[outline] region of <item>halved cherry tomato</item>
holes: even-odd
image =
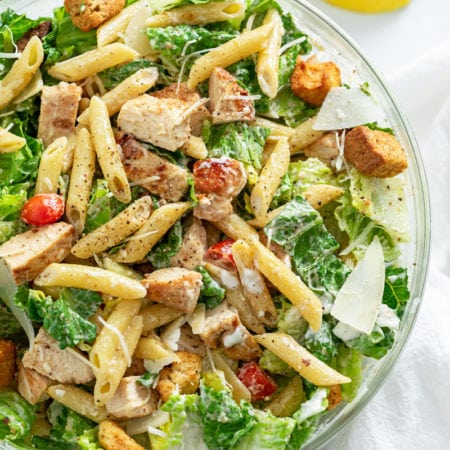
[[[21,213],[21,219],[28,224],[38,226],[55,223],[60,219],[64,212],[65,205],[64,202],[64,198],[59,195],[51,193],[45,194],[38,194],[30,198],[25,204]]]
[[[240,381],[247,387],[251,394],[251,400],[256,401],[261,400],[273,394],[277,388],[277,385],[273,379],[265,373],[255,360],[246,363],[238,370],[237,375]]]
[[[207,251],[206,258],[213,262],[217,265],[228,270],[236,270],[236,266],[232,252],[232,246],[235,241],[231,239],[227,239],[212,245]]]

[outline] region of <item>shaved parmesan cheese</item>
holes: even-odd
[[[380,242],[376,236],[370,245],[367,249],[363,259],[359,261],[355,268],[348,277],[338,293],[330,314],[343,323],[351,326],[357,330],[367,334],[370,334],[377,319],[379,312],[383,294],[385,278],[385,269],[383,251]]]
[[[177,319],[173,321],[170,325],[168,325],[160,335],[161,340],[170,350],[174,351],[178,351],[178,342],[180,338],[181,334],[181,329],[180,331],[181,326],[185,323],[187,319],[187,315],[182,315]]]
[[[384,122],[384,115],[380,107],[375,101],[373,97],[362,92],[361,88],[355,88],[335,87],[330,90],[322,105],[315,122],[313,126],[313,130],[321,130],[325,131],[349,128],[377,121]]]

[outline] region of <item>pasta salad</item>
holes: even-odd
[[[406,154],[375,99],[369,83],[360,80],[274,0],[241,1],[145,0],[66,0],[48,17],[32,19],[9,8],[0,14],[0,437],[5,448],[157,449],[301,449],[326,417],[357,398],[368,359],[382,359],[393,346],[409,298],[407,269],[400,264],[401,245],[410,239],[403,175],[408,165]]]

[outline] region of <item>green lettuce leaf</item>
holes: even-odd
[[[77,439],[77,443],[79,447],[83,450],[101,450],[104,448],[99,444],[98,437],[98,427],[95,427],[84,431]]]
[[[225,297],[225,289],[220,286],[210,275],[208,271],[202,266],[199,266],[194,269],[202,275],[202,285],[198,302],[205,304],[207,309],[211,309],[217,306],[222,302]]]
[[[310,327],[302,338],[302,343],[312,354],[326,363],[330,364],[338,353],[337,341],[331,331],[329,324],[323,319],[319,332],[314,332]]]
[[[205,141],[208,151],[208,156],[219,158],[223,156],[227,156],[240,161],[247,167],[250,166],[259,170],[262,166],[262,153],[265,143],[266,138],[270,134],[270,130],[264,127],[250,126],[243,122],[236,122],[210,126],[205,129],[203,137]]]
[[[0,298],[0,338],[5,339],[9,339],[13,337],[19,333],[22,328],[20,324],[12,313],[2,300]]]
[[[397,315],[401,320],[407,303],[410,298],[410,293],[408,287],[408,274],[407,269],[399,267],[393,267],[391,266],[386,269],[385,284],[383,295],[383,303],[387,305],[396,312]]]
[[[283,296],[277,296],[275,301],[281,305],[277,307],[278,317],[277,326],[278,330],[288,334],[298,341],[302,339],[308,328],[308,324],[304,318],[301,315],[298,309]]]
[[[153,248],[147,256],[148,261],[157,269],[166,268],[171,266],[171,258],[177,254],[181,247],[183,238],[183,228],[179,219],[169,230],[166,234]]]
[[[336,358],[336,369],[342,374],[349,377],[353,381],[341,385],[341,391],[343,399],[348,402],[352,401],[356,396],[363,379],[362,370],[363,356],[359,351],[349,348],[342,344],[338,345],[338,352]]]
[[[285,376],[290,377],[294,376],[296,372],[291,367],[272,352],[270,350],[264,349],[261,357],[258,363],[261,368],[266,370],[273,374]]]
[[[371,334],[369,335],[363,333],[357,337],[346,342],[347,346],[358,351],[363,355],[377,359],[381,359],[392,348],[395,337],[395,331],[386,327],[380,327],[376,325]]]
[[[0,439],[19,440],[28,437],[35,419],[35,412],[33,407],[16,392],[8,390],[0,390]]]

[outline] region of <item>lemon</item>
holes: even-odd
[[[360,12],[369,13],[374,13],[390,11],[404,6],[408,4],[410,0],[325,0],[330,4],[351,10]]]

